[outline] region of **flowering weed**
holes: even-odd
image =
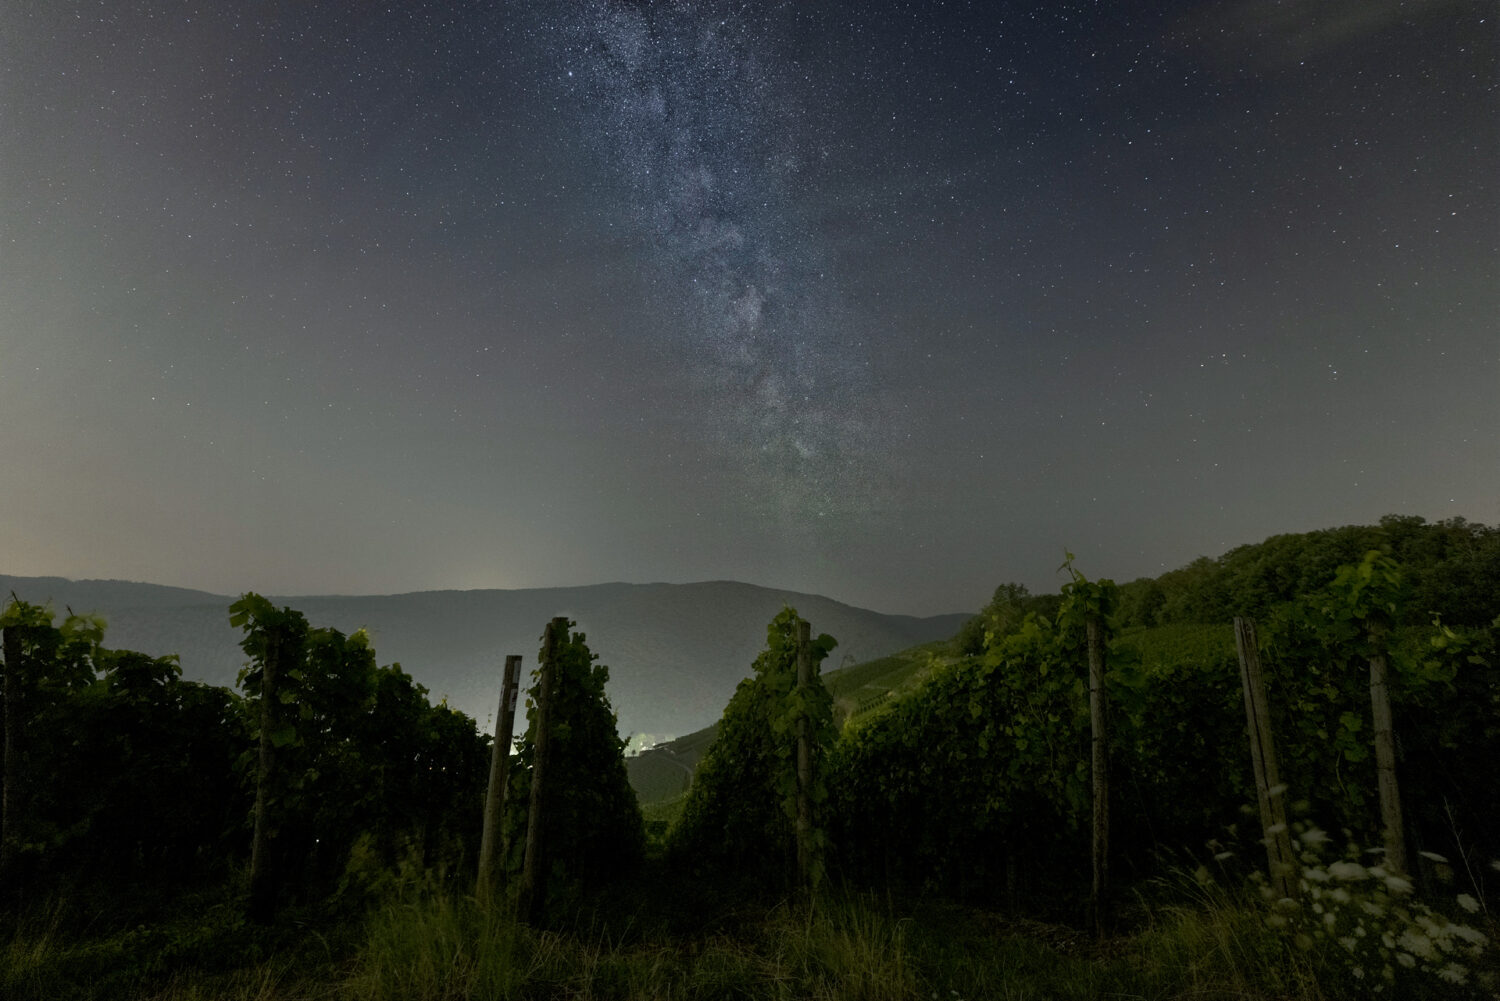
[[[1261,879],[1261,892],[1270,909],[1265,921],[1311,958],[1327,979],[1343,983],[1324,983],[1329,988],[1343,987],[1358,997],[1391,993],[1404,997],[1420,995],[1425,989],[1451,997],[1455,988],[1469,987],[1483,991],[1482,961],[1491,943],[1482,932],[1447,916],[1415,898],[1411,880],[1382,866],[1379,851],[1361,853],[1357,845],[1350,845],[1341,859],[1327,861],[1324,852],[1330,839],[1320,830],[1309,827],[1298,833],[1301,867],[1298,883],[1299,898],[1278,898]],[[1471,914],[1479,910],[1479,902],[1465,893],[1454,898],[1456,908]]]

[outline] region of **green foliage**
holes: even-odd
[[[835,838],[841,863],[853,878],[887,878],[994,896],[1011,883],[1003,869],[1066,886],[1048,872],[1078,871],[1081,832],[1088,815],[1085,632],[1090,617],[1122,617],[1127,603],[1107,581],[1091,582],[1072,569],[1053,620],[1030,615],[1005,635],[990,634],[984,652],[936,673],[916,692],[849,726],[833,753]],[[1262,620],[1262,644],[1282,778],[1305,809],[1325,823],[1370,837],[1378,830],[1366,660],[1378,644],[1390,661],[1403,773],[1424,778],[1408,787],[1408,819],[1415,844],[1470,857],[1479,844],[1493,854],[1500,816],[1489,790],[1500,784],[1500,693],[1494,629],[1404,626],[1414,575],[1380,549],[1328,567],[1321,581]],[[1109,741],[1116,800],[1112,849],[1127,870],[1151,868],[1153,853],[1220,837],[1254,800],[1238,665],[1228,620],[1219,624],[1129,628],[1108,645],[1106,683],[1113,719]],[[1480,893],[1484,867],[1471,867]]]
[[[1012,582],[998,585],[991,599],[977,615],[966,622],[953,641],[954,650],[961,655],[980,655],[989,644],[1008,635],[1018,629],[1029,613],[1046,618],[1056,617],[1060,599],[1057,595],[1031,595],[1025,585]]]
[[[766,649],[753,662],[754,674],[740,683],[720,720],[718,738],[701,761],[670,842],[678,857],[773,885],[783,885],[794,871],[797,786],[796,743],[799,726],[806,720],[812,755],[812,784],[814,881],[818,880],[827,834],[817,819],[829,794],[822,760],[834,738],[831,699],[821,679],[820,665],[837,642],[825,633],[810,641],[811,681],[801,692],[797,683],[798,629],[801,621],[794,609],[785,607],[768,625]]]
[[[849,726],[832,754],[839,857],[849,874],[929,884],[970,893],[993,892],[1025,869],[1031,878],[1070,869],[1068,856],[1083,840],[1091,814],[1086,623],[1108,619],[1116,593],[1111,581],[1090,582],[1073,568],[1071,553],[1062,568],[1070,573],[1053,620],[1028,612],[1017,624],[1006,619],[1027,597],[1019,586],[1000,589],[982,653],[933,674],[922,688],[874,717]],[[1115,686],[1127,679],[1128,657],[1116,668]]]
[[[1115,775],[1111,841],[1129,865],[1148,869],[1154,853],[1203,844],[1240,819],[1240,807],[1255,800],[1249,755],[1244,735],[1245,715],[1232,627],[1224,626],[1177,625],[1132,632],[1119,638],[1110,650],[1107,682],[1111,705],[1111,759]]]
[[[1073,566],[1074,557],[1071,552],[1065,552],[1065,561],[1058,569],[1069,574],[1071,580],[1061,588],[1062,601],[1057,620],[1060,627],[1069,632],[1081,633],[1090,620],[1101,621],[1109,619],[1114,613],[1117,599],[1117,589],[1113,581],[1106,579],[1091,582]]]
[[[55,615],[50,608],[14,599],[0,613],[0,628],[18,636],[20,664],[15,666],[19,700],[25,714],[34,716],[92,682],[96,673],[95,660],[105,627],[104,620],[98,616],[69,614],[59,626],[52,625]]]
[[[1386,551],[1371,549],[1358,564],[1345,564],[1336,570],[1333,579],[1320,594],[1322,611],[1330,635],[1342,646],[1350,647],[1365,657],[1385,653],[1385,639],[1397,623],[1408,589],[1405,577],[1396,561]]]
[[[111,874],[112,878],[166,874],[178,880],[207,863],[211,870],[223,866],[225,858],[240,842],[239,821],[246,803],[232,769],[239,742],[241,708],[234,694],[222,688],[181,680],[176,657],[153,658],[134,651],[99,651],[102,676],[43,724],[71,735],[71,746],[55,756],[54,788],[47,794],[61,826],[80,835],[67,863]]]
[[[12,633],[17,721],[17,788],[10,791],[15,831],[24,867],[35,880],[82,876],[120,884],[139,879],[184,878],[198,873],[232,843],[242,800],[231,771],[238,717],[237,700],[225,690],[181,681],[177,659],[103,648],[105,622],[97,616],[69,614],[59,626],[48,608],[15,600],[0,613],[0,626]]]
[[[488,768],[488,747],[469,718],[447,707],[430,705],[426,691],[397,665],[377,667],[373,648],[362,629],[348,636],[332,628],[311,628],[299,611],[277,607],[252,592],[230,607],[230,622],[246,631],[240,645],[252,659],[241,673],[248,730],[240,763],[248,787],[253,787],[261,714],[261,681],[270,658],[276,657],[276,697],[270,726],[277,759],[270,799],[276,849],[310,892],[331,891],[361,835],[368,835],[381,856],[392,864],[409,843],[417,843],[424,858],[460,865],[474,817],[479,815]]]
[[[1468,719],[1470,713],[1453,699],[1458,668],[1454,658],[1429,656],[1414,639],[1426,630],[1399,629],[1410,592],[1410,577],[1387,551],[1371,549],[1360,560],[1334,568],[1324,586],[1277,608],[1262,631],[1268,687],[1285,783],[1309,803],[1313,815],[1329,826],[1369,834],[1378,825],[1369,694],[1369,657],[1385,655],[1391,667],[1391,699],[1404,759],[1397,764],[1415,774],[1420,756],[1431,769],[1448,770],[1437,761],[1459,746],[1454,738],[1438,738],[1420,723],[1452,712]],[[1464,677],[1481,704],[1493,698],[1499,680],[1492,671],[1475,672],[1469,663]],[[1421,784],[1408,787],[1403,798],[1421,815],[1433,817],[1435,806]],[[1472,739],[1483,727],[1470,728],[1465,739]],[[1450,641],[1440,631],[1439,646]]]
[[[968,658],[932,676],[921,688],[877,715],[848,726],[830,757],[834,836],[838,862],[847,877],[888,879],[971,893],[1003,884],[1007,863],[1012,872],[1026,863],[1034,876],[1042,863],[1078,844],[1089,812],[1086,685],[1077,658],[1070,656],[1054,623],[1030,614],[1015,632],[993,642],[983,658]]]
[[[554,666],[548,710],[550,731],[546,772],[546,858],[550,871],[547,883],[550,898],[570,898],[633,867],[644,856],[645,834],[640,809],[628,780],[623,754],[625,743],[618,735],[616,717],[605,691],[610,671],[588,647],[584,633],[572,631],[573,621],[566,621],[566,627],[554,641]],[[505,817],[508,870],[519,873],[523,860],[536,744],[541,667],[534,674],[526,711],[528,724],[511,767]]]
[[[1264,548],[1259,566],[1265,577],[1296,581],[1300,590],[1268,610],[1258,625],[1282,780],[1305,810],[1331,829],[1347,829],[1371,841],[1379,828],[1371,731],[1368,658],[1379,651],[1387,656],[1407,826],[1411,843],[1450,855],[1470,855],[1478,844],[1495,853],[1500,810],[1487,791],[1500,782],[1500,679],[1494,655],[1497,619],[1481,627],[1412,620],[1412,606],[1428,592],[1436,561],[1451,559],[1453,538],[1468,538],[1480,553],[1493,533],[1464,523],[1427,526],[1418,519],[1385,519],[1380,529],[1311,534],[1313,560],[1289,543],[1305,537],[1279,537],[1273,550],[1291,563],[1280,568]],[[1229,632],[1221,625],[1218,656],[1194,655],[1191,627],[1178,625],[1166,630],[1128,631],[1125,643],[1141,648],[1150,685],[1120,693],[1127,728],[1137,725],[1128,741],[1161,763],[1135,775],[1161,787],[1141,801],[1176,799],[1206,807],[1202,820],[1230,816],[1228,807],[1251,800],[1240,732],[1243,717]],[[1153,826],[1181,836],[1204,829],[1178,812],[1170,825],[1153,816]],[[1329,566],[1326,556],[1370,537],[1382,543]],[[1182,671],[1195,658],[1218,676],[1200,685]],[[1403,550],[1428,561],[1414,568],[1397,561],[1392,553]],[[1143,696],[1159,706],[1155,712],[1136,701]],[[1473,609],[1476,602],[1466,598],[1458,606]],[[1322,577],[1304,577],[1314,566]],[[1196,775],[1197,795],[1188,791]]]
[[[815,733],[817,838],[837,872],[855,883],[887,880],[994,899],[1012,886],[1067,903],[1086,887],[1088,788],[1087,622],[1106,622],[1116,872],[1152,872],[1154,852],[1224,836],[1253,797],[1230,615],[1249,612],[1259,622],[1275,738],[1289,798],[1325,826],[1371,842],[1377,829],[1365,659],[1378,650],[1388,657],[1404,798],[1418,881],[1454,874],[1467,901],[1494,900],[1500,801],[1500,532],[1466,523],[1386,518],[1381,525],[1280,537],[1122,588],[1069,571],[1059,595],[1031,596],[1021,585],[1002,585],[956,646],[851,668],[838,691],[854,718],[835,740],[828,686],[796,693],[796,614],[789,609],[770,623],[767,647],[731,701],[691,794],[652,813],[657,838],[678,816],[669,847],[703,871],[781,888],[793,870],[796,732],[805,719]],[[223,873],[244,857],[263,668],[274,659],[281,679],[269,734],[282,764],[273,791],[280,818],[277,844],[305,901],[319,904],[343,876],[342,914],[401,889],[392,867],[428,874],[469,868],[490,752],[468,718],[438,705],[397,665],[378,667],[367,636],[311,627],[298,612],[247,594],[230,609],[248,659],[243,694],[183,681],[176,660],[105,648],[103,621],[12,601],[0,613],[11,639],[22,781],[15,787],[23,869],[45,890],[75,878],[136,887]],[[608,674],[575,632],[558,647],[551,887],[570,898],[641,857],[641,817],[623,778],[622,747],[604,691]],[[775,956],[725,950],[715,960],[822,991],[829,971],[854,969],[880,952],[911,957],[896,926],[830,914],[773,919],[761,929]],[[1242,931],[1246,962],[1261,962],[1286,943],[1250,935],[1239,915],[1223,924],[1183,919],[1181,937],[1143,964],[1201,963],[1204,942],[1224,951]],[[605,979],[531,978],[519,990],[547,995],[566,983],[619,994],[632,965],[599,948],[517,953],[557,966],[582,958],[610,967]],[[529,727],[513,772],[505,826],[512,872],[520,866],[534,739]],[[1347,913],[1334,916],[1339,933],[1292,957],[1336,995]],[[1156,971],[1112,981],[1166,997],[1210,983]],[[903,979],[902,984],[982,991],[978,975]],[[1295,994],[1298,985],[1250,979],[1234,990]],[[1417,918],[1427,912],[1395,893],[1387,910]],[[151,949],[158,940],[145,931],[109,947]],[[712,974],[680,959],[700,987]],[[834,643],[820,636],[812,655],[821,662]],[[863,701],[896,692],[874,712]]]
[[[1485,628],[1452,627],[1437,618],[1415,637],[1421,641],[1412,652],[1412,660],[1420,660],[1424,685],[1402,687],[1397,723],[1405,769],[1420,779],[1402,788],[1407,823],[1416,833],[1416,844],[1461,862],[1471,891],[1484,897],[1487,882],[1491,892],[1500,892],[1500,873],[1473,860],[1476,853],[1500,858],[1500,798],[1493,793],[1500,785],[1500,619],[1499,615]]]
[[[1379,827],[1370,709],[1368,657],[1382,651],[1389,661],[1401,775],[1407,820],[1411,843],[1453,854],[1474,849],[1476,833],[1496,831],[1500,818],[1492,797],[1480,792],[1500,780],[1499,676],[1490,665],[1491,632],[1438,625],[1407,626],[1414,574],[1381,549],[1371,549],[1347,564],[1326,568],[1326,576],[1296,598],[1277,605],[1258,625],[1281,778],[1303,810],[1331,829],[1346,829],[1372,841]],[[1241,728],[1244,720],[1233,647],[1225,626],[1194,635],[1191,626],[1130,632],[1124,642],[1141,648],[1147,686],[1121,691],[1123,737],[1137,756],[1133,780],[1145,784],[1139,801],[1157,830],[1170,830],[1186,844],[1210,834],[1215,817],[1227,825],[1236,804],[1253,801]],[[1181,804],[1163,816],[1152,804]],[[1196,822],[1182,806],[1202,808]],[[1189,668],[1196,659],[1207,673]]]
[[[1389,515],[1374,526],[1348,526],[1305,533],[1273,536],[1260,543],[1238,547],[1216,559],[1204,558],[1153,579],[1142,578],[1122,586],[1120,598],[1120,627],[1192,622],[1220,623],[1240,614],[1263,622],[1278,606],[1324,589],[1340,566],[1360,564],[1362,556],[1372,550],[1383,550],[1404,568],[1408,596],[1398,624],[1419,627],[1436,611],[1455,625],[1482,627],[1500,613],[1500,529],[1455,518],[1431,524],[1419,517]]]

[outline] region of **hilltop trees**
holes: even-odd
[[[1323,589],[1340,566],[1357,564],[1369,550],[1383,549],[1406,569],[1411,590],[1398,625],[1421,626],[1438,610],[1451,625],[1485,627],[1500,608],[1500,529],[1455,518],[1431,524],[1416,516],[1387,515],[1375,526],[1347,526],[1304,533],[1277,535],[1255,544],[1240,546],[1215,559],[1205,557],[1155,578],[1142,578],[1121,586],[1119,627],[1194,622],[1227,623],[1235,614],[1266,621],[1278,606]]]
[[[997,586],[991,599],[978,614],[966,622],[954,640],[958,653],[969,655],[981,655],[989,642],[1016,632],[1029,613],[1048,618],[1055,616],[1060,608],[1060,596],[1054,594],[1032,595],[1024,584],[1009,582]]]

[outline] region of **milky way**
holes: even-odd
[[[630,199],[622,212],[649,251],[643,261],[666,309],[676,314],[667,345],[703,432],[765,488],[759,499],[795,527],[842,515],[868,513],[878,492],[872,470],[876,417],[862,341],[842,304],[843,296],[798,193],[809,156],[818,156],[805,111],[789,86],[762,13],[751,15],[744,4],[591,2],[574,6],[562,70],[585,117],[579,124],[600,167],[622,181]]]

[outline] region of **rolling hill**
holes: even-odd
[[[765,626],[784,604],[793,604],[818,632],[829,632],[841,642],[830,663],[869,661],[928,641],[950,637],[968,616],[955,614],[922,618],[873,612],[822,597],[727,581],[684,584],[604,584],[579,587],[509,590],[433,591],[381,596],[267,596],[304,613],[313,626],[331,626],[346,632],[368,628],[380,663],[398,662],[437,698],[473,716],[482,728],[491,728],[504,655],[522,653],[527,671],[534,667],[540,636],[548,618],[563,614],[575,620],[601,661],[611,667],[609,690],[622,735],[649,734],[661,739],[694,731],[714,722],[765,641]],[[0,576],[0,596],[14,591],[23,600],[102,615],[107,619],[106,645],[158,655],[179,654],[185,677],[231,687],[245,659],[227,619],[231,596],[137,582]]]

